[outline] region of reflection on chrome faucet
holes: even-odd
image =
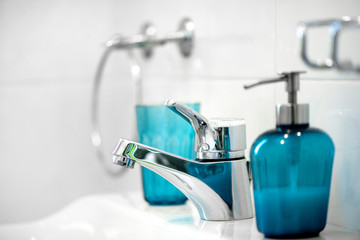
[[[194,204],[202,220],[228,220],[245,219],[253,217],[249,183],[248,161],[244,158],[244,151],[246,147],[245,136],[245,125],[242,120],[226,119],[228,120],[220,119],[210,121],[203,116],[183,104],[179,104],[172,100],[166,100],[165,105],[182,117],[192,125],[195,131],[195,144],[194,149],[197,154],[196,160],[192,160],[181,157],[138,143],[124,139],[120,139],[113,153],[114,157],[113,162],[119,165],[131,168],[134,166],[135,162],[163,177],[185,194]]]
[[[232,166],[230,162],[223,162],[220,164],[197,164],[189,163],[188,172],[191,175],[196,177],[212,188],[216,192],[220,195],[225,202],[231,207],[232,206],[232,202],[231,185],[232,187],[231,168]]]
[[[244,159],[230,161],[212,162],[207,163],[190,160],[128,140],[120,139],[113,153],[114,155],[113,162],[119,165],[133,168],[135,162],[142,166],[147,168],[165,178],[179,189],[192,201],[199,212],[201,219],[208,220],[227,220],[244,219],[253,217],[251,203],[250,194],[246,194],[249,190],[249,180],[246,168],[246,160]],[[201,177],[197,176],[197,172],[207,173]]]

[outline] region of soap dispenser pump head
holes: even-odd
[[[293,71],[291,72],[280,72],[277,74],[281,77],[267,80],[262,80],[250,85],[245,85],[244,88],[247,89],[260,85],[264,84],[280,82],[285,82],[285,89],[288,93],[288,104],[277,104],[276,109],[276,126],[283,125],[304,125],[309,124],[309,104],[297,104],[297,92],[300,88],[300,74],[306,72],[302,71]]]

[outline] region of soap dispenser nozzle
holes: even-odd
[[[305,71],[294,71],[292,72],[278,72],[279,78],[265,80],[261,80],[255,83],[247,85],[244,85],[244,88],[247,89],[260,85],[264,84],[280,82],[282,81],[286,82],[286,89],[285,89],[288,93],[288,102],[291,104],[297,104],[297,91],[299,91],[299,82],[300,78],[299,75],[303,73],[305,73]]]
[[[288,94],[288,104],[278,104],[276,107],[276,121],[277,125],[308,124],[309,122],[309,104],[297,104],[297,92],[300,88],[300,74],[305,73],[305,71],[293,71],[291,72],[280,72],[277,74],[281,77],[275,79],[261,80],[255,83],[247,85],[244,85],[244,88],[247,89],[260,85],[264,84],[280,82],[286,82],[286,85],[285,89]]]

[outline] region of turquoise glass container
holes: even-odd
[[[256,215],[257,229],[267,237],[305,237],[318,235],[324,228],[326,224],[332,170],[334,155],[334,145],[331,139],[326,133],[321,130],[309,127],[309,123],[300,125],[277,125],[277,129],[266,132],[257,138],[251,148],[250,154],[253,177],[254,196]]]
[[[170,110],[166,106],[160,105],[138,105],[136,108],[137,126],[139,139],[140,143],[174,154],[191,159],[195,159],[194,144],[194,137],[195,133],[191,125]],[[184,204],[187,199],[185,195],[165,179],[153,172],[145,168],[142,168],[142,178],[144,197],[147,202],[151,205],[175,205]],[[196,111],[200,111],[200,104],[196,103],[188,104],[187,105]]]

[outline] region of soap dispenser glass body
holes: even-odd
[[[190,159],[194,159],[196,155],[194,151],[194,131],[191,125],[163,105],[138,105],[136,107],[137,127],[140,143]],[[151,205],[177,205],[186,203],[187,198],[182,192],[165,179],[152,171],[142,167],[142,179],[144,195],[145,200]],[[196,103],[188,104],[187,105],[196,111],[200,111],[200,104]]]
[[[257,226],[259,231],[263,233],[266,237],[303,236],[316,236],[323,230],[326,224],[327,213],[334,153],[334,145],[330,137],[324,132],[318,129],[310,128],[308,124],[296,125],[277,126],[276,130],[266,132],[257,139],[252,146],[250,155],[253,174],[254,194]]]

